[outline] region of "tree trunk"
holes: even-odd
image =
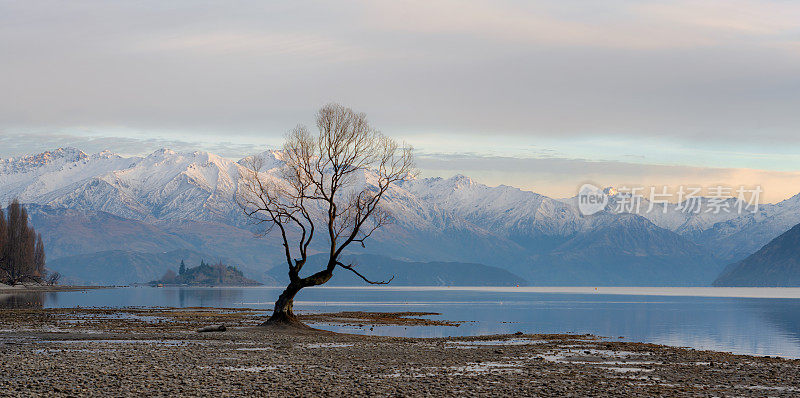
[[[274,325],[291,326],[311,329],[302,323],[293,313],[293,301],[295,296],[302,288],[306,287],[322,285],[332,278],[332,268],[329,264],[328,268],[302,279],[298,279],[290,276],[291,281],[287,287],[281,294],[275,304],[272,316],[260,326],[270,326]]]
[[[303,286],[295,283],[290,283],[287,287],[281,294],[275,304],[272,316],[260,326],[282,325],[287,326],[293,326],[306,327],[295,315],[293,312],[293,299]]]

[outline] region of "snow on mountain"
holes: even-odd
[[[7,201],[16,197],[23,201],[58,207],[102,211],[128,218],[143,220],[202,220],[220,218],[229,219],[237,209],[232,208],[233,196],[237,189],[242,166],[230,160],[205,152],[178,153],[167,149],[161,149],[143,158],[138,157],[124,158],[108,152],[87,156],[78,150],[59,150],[21,159],[10,159],[2,161],[3,168],[0,174],[0,200]]]
[[[0,160],[0,202],[18,198],[23,201],[59,207],[104,211],[121,216],[141,220],[232,220],[240,216],[233,200],[246,159],[236,162],[205,152],[178,153],[167,149],[158,150],[147,156],[125,158],[107,151],[90,156],[74,148],[60,148],[36,155]],[[396,186],[387,196],[386,206],[391,209],[399,222],[423,230],[439,230],[453,223],[466,222],[466,226],[513,239],[525,241],[537,237],[566,237],[595,228],[596,219],[581,216],[575,199],[557,200],[535,193],[508,186],[488,187],[462,175],[449,178],[415,179]],[[650,204],[644,197],[635,213],[662,228],[693,238],[711,234],[720,237],[732,236],[741,230],[757,225],[766,230],[765,235],[778,234],[800,220],[800,195],[777,204],[763,205],[758,213],[708,212],[708,199],[701,199],[700,211],[696,213],[682,210],[678,204]],[[282,159],[281,151],[266,151],[252,156],[259,159],[263,171],[277,178]],[[615,206],[622,196],[618,194],[611,197],[609,208]],[[369,176],[363,174],[361,184],[367,184]],[[726,204],[732,209],[736,208],[735,199]]]
[[[76,162],[88,158],[86,154],[75,148],[59,148],[53,151],[48,151],[38,154],[6,159],[0,159],[0,173],[6,174],[23,173],[52,164],[55,162],[62,160],[66,162]]]
[[[137,162],[138,158],[124,158],[109,152],[103,152],[90,156],[74,148],[61,148],[36,155],[0,160],[0,201],[7,202],[14,198],[18,198],[24,202],[41,202],[45,196],[65,189],[94,177],[129,167]]]
[[[698,211],[686,211],[687,204],[668,204],[666,214],[661,204],[656,205],[653,211],[637,213],[660,227],[673,231],[697,243],[709,247],[716,256],[725,259],[740,259],[754,252],[774,238],[800,222],[800,193],[794,197],[775,204],[760,204],[757,209],[734,198],[730,198],[721,202],[722,208],[718,211],[710,202],[709,198],[699,198]]]
[[[722,201],[721,210],[717,212],[707,197],[699,197],[690,202],[688,200],[681,203],[670,203],[652,202],[648,200],[647,195],[637,194],[634,201],[629,193],[619,193],[609,194],[609,200],[606,208],[608,212],[620,214],[635,214],[647,219],[657,226],[680,234],[684,234],[709,229],[715,224],[739,217],[737,200],[732,198]],[[578,207],[578,196],[560,200],[560,201],[576,208]],[[762,205],[762,207],[769,207],[775,205]],[[605,188],[606,193],[611,188]]]
[[[258,161],[257,165],[260,166],[260,171],[275,173],[277,168],[280,168],[283,164],[283,153],[280,151],[273,150],[269,150],[244,158],[237,162],[240,166],[249,167],[253,159]]]
[[[762,205],[757,213],[745,213],[734,218],[713,225],[707,229],[689,236],[703,242],[707,246],[714,249],[719,257],[735,261],[740,260],[755,252],[775,238],[800,223],[800,194],[775,204]]]
[[[430,216],[449,214],[458,218],[508,237],[517,234],[529,235],[534,234],[568,236],[580,230],[584,222],[576,208],[561,202],[536,193],[508,186],[488,187],[462,175],[457,175],[449,179],[439,178],[419,179],[406,182],[399,186],[419,201],[418,207]]]
[[[652,203],[645,197],[640,196],[638,205],[631,205],[631,200],[622,193],[610,195],[606,211],[619,214],[636,214],[648,220],[657,226],[676,233],[693,242],[707,247],[715,256],[723,260],[737,260],[754,252],[769,241],[787,230],[800,221],[800,194],[776,204],[761,204],[756,208],[734,198],[725,199],[715,204],[707,197],[697,197],[693,202],[687,201],[680,203]],[[560,200],[577,208],[578,198],[574,197]]]

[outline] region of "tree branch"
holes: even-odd
[[[388,284],[394,279],[393,275],[389,280],[385,281],[372,281],[368,279],[353,268],[352,265],[346,265],[342,263],[337,261],[336,264],[342,268],[346,269],[353,272],[355,274],[365,281],[370,284],[379,285],[383,285]]]

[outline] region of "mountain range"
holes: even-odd
[[[730,265],[723,272],[714,282],[713,286],[766,286],[775,287],[800,286],[800,224],[799,224],[770,242],[758,251],[745,259]]]
[[[364,248],[353,248],[352,255],[375,254],[407,262],[454,262],[486,265],[504,269],[536,285],[710,285],[725,265],[741,260],[800,221],[800,194],[776,204],[762,204],[756,212],[734,213],[682,212],[677,204],[654,204],[650,212],[646,200],[638,213],[617,214],[607,209],[591,216],[581,215],[575,198],[557,199],[508,186],[489,187],[460,174],[451,178],[419,178],[396,185],[387,194],[385,204],[395,221],[374,235]],[[75,261],[61,260],[78,256],[88,262],[92,256],[125,264],[125,258],[140,252],[164,257],[177,250],[186,250],[209,261],[221,260],[241,268],[247,276],[270,285],[274,280],[270,268],[282,265],[280,245],[272,236],[257,237],[258,230],[242,213],[234,199],[245,164],[205,152],[180,153],[163,149],[142,157],[124,157],[107,151],[90,155],[73,148],[63,148],[34,155],[0,160],[0,203],[18,198],[29,207],[33,225],[44,237],[50,266],[68,277],[72,276],[86,283],[103,283],[102,277],[87,275]],[[263,161],[265,177],[280,179],[281,151],[267,151],[254,155]],[[141,273],[133,272],[114,283],[143,282]],[[358,176],[358,184],[369,184],[372,176],[367,171]],[[620,198],[619,194],[609,194],[609,207]],[[165,270],[152,269],[159,278]]]

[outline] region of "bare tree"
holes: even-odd
[[[250,158],[237,195],[239,203],[247,216],[265,227],[265,234],[277,230],[282,240],[285,260],[288,266],[289,284],[276,301],[273,314],[265,324],[301,324],[293,313],[293,299],[302,288],[326,284],[337,267],[350,271],[370,284],[383,284],[389,281],[371,281],[355,269],[353,264],[346,264],[340,260],[343,251],[354,242],[362,245],[378,229],[390,221],[390,215],[380,204],[392,184],[414,177],[415,171],[411,146],[402,146],[370,126],[365,115],[338,104],[330,104],[321,108],[316,115],[317,134],[311,134],[305,126],[299,126],[288,134],[282,152],[284,164],[279,180],[263,172],[262,160],[256,157]],[[321,234],[323,244],[314,247],[323,247],[327,260],[325,268],[301,278],[301,272],[308,259],[310,246]]]

